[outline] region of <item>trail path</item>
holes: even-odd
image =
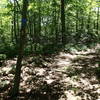
[[[24,59],[23,64],[21,78],[20,91],[21,95],[20,95],[18,100],[100,100],[100,73],[98,73],[98,67],[100,67],[100,57],[99,53],[97,53],[95,48],[93,49],[89,49],[86,51],[76,52],[72,53],[68,53],[60,52],[59,54],[50,56],[42,57],[43,56],[35,57],[28,57]],[[16,63],[16,59],[12,59],[14,60],[8,60],[4,66],[0,67],[0,93],[1,91],[0,95],[1,99],[0,100],[4,100],[6,99],[2,99],[4,95],[11,87],[11,85],[13,82],[14,72],[14,68]],[[97,48],[100,46],[96,47]]]

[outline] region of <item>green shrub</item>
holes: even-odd
[[[0,60],[5,60],[7,57],[5,54],[0,54]]]

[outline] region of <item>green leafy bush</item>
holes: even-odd
[[[7,57],[5,54],[0,54],[0,60],[5,60]]]

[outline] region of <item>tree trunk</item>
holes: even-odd
[[[97,36],[99,33],[99,8],[98,6],[97,17]]]
[[[79,25],[79,23],[78,19],[79,21],[78,17],[79,19],[79,14],[77,9],[76,11],[76,33],[78,33],[79,29],[78,25],[79,27],[78,23]]]
[[[13,22],[14,28],[14,32],[15,44],[18,42],[17,37],[17,32],[16,28],[17,30],[16,21],[16,4],[15,0],[14,1],[14,18]]]
[[[61,26],[62,30],[61,28],[62,36],[62,44],[65,44],[66,42],[65,27],[65,0],[61,0]]]
[[[26,33],[27,19],[27,12],[28,4],[28,0],[23,0],[22,16],[21,28],[20,35],[19,47],[18,51],[19,49],[18,53],[18,57],[16,66],[16,70],[14,80],[14,84],[12,92],[11,96],[12,95],[13,96],[17,96],[19,92],[20,78],[21,70],[22,64],[21,66],[23,56],[24,48],[26,40],[27,33]]]

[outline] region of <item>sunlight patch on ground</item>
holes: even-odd
[[[73,59],[78,55],[74,55],[69,53],[60,52],[58,57],[61,58],[69,59]]]
[[[67,65],[68,67],[70,64],[70,62],[64,61],[59,61],[59,63],[58,61],[56,65],[58,66],[62,66],[62,67]]]
[[[29,59],[24,62],[22,67],[21,82],[20,84],[21,88],[22,89],[27,92],[29,92],[33,89],[38,89],[44,86],[44,83],[49,86],[54,83],[56,87],[56,82],[63,84],[64,85],[60,87],[64,87],[64,91],[63,91],[66,97],[65,99],[60,99],[63,100],[99,100],[100,98],[100,85],[98,80],[95,74],[95,67],[97,67],[99,66],[98,61],[99,63],[99,58],[96,58],[96,56],[95,54],[91,54],[91,52],[94,52],[92,48],[92,50],[88,49],[87,51],[76,52],[75,54],[67,53],[60,52],[58,56],[57,54],[54,58],[52,56],[50,61],[47,59],[40,63],[45,65],[45,67],[37,66],[39,65],[34,66],[33,62],[34,64],[33,58]],[[15,66],[16,62],[16,60],[8,60],[7,63],[6,67],[3,66],[0,70],[4,70],[3,73],[6,69],[8,71],[11,66]],[[8,76],[5,76],[0,77],[1,78],[0,81],[6,80],[10,80],[9,83],[13,78],[13,74],[7,72]],[[97,59],[97,61],[92,64],[93,59],[94,60]],[[1,74],[3,75],[3,74],[5,75],[5,73]],[[90,53],[89,55],[87,54]],[[85,68],[86,66],[86,70]],[[73,61],[74,60],[76,61]],[[70,74],[72,75],[69,75]]]
[[[54,80],[53,79],[49,79],[45,81],[48,83],[46,84],[50,84],[54,82]]]
[[[40,76],[44,75],[45,71],[46,70],[42,68],[38,68],[34,70],[38,73],[35,75],[40,75]]]
[[[67,100],[80,100],[82,99],[78,96],[75,96],[73,92],[72,94],[72,90],[71,92],[65,91],[65,94],[67,98]]]

